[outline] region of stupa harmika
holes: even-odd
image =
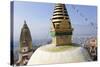
[[[91,60],[89,55],[87,51],[83,48],[78,46],[74,46],[74,44],[72,44],[72,36],[73,28],[72,28],[70,20],[68,14],[67,10],[64,4],[61,4],[59,3],[55,5],[55,7],[52,19],[51,31],[50,32],[52,36],[52,43],[44,46],[39,47],[33,54],[28,63],[28,65],[39,64],[47,64],[62,63],[77,62],[87,61]]]

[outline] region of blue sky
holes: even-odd
[[[53,3],[47,3],[31,2],[15,1],[14,4],[14,39],[18,41],[20,36],[21,29],[24,23],[24,20],[26,20],[26,22],[28,25],[30,29],[32,37],[32,39],[40,39],[38,38],[43,39],[41,38],[45,39],[45,38],[47,39],[52,37],[49,34],[51,21],[50,19],[52,16],[55,4]],[[75,30],[74,31],[75,33],[73,34],[82,33],[84,32],[85,33],[89,32],[87,33],[96,33],[96,29],[93,28],[93,26],[91,26],[91,23],[92,21],[95,25],[96,26],[97,21],[96,17],[97,19],[97,8],[94,6],[89,6],[77,5],[66,5],[68,12],[72,25]],[[84,17],[80,16],[80,12],[83,16],[84,14]],[[88,21],[85,21],[85,18],[88,18]],[[76,8],[74,10],[73,6]],[[89,30],[92,29],[91,31]],[[78,13],[77,11],[78,9]]]

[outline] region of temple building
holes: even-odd
[[[21,30],[20,40],[20,44],[19,55],[19,59],[17,63],[15,64],[20,65],[26,65],[31,56],[33,52],[32,49],[33,49],[32,46],[32,40],[30,31],[26,23],[26,21],[24,21],[24,24]]]
[[[91,61],[91,59],[88,53],[84,48],[79,46],[75,46],[72,42],[72,39],[73,29],[71,25],[71,24],[67,10],[65,6],[65,4],[57,3],[59,4],[55,4],[55,8],[53,14],[53,16],[51,20],[51,30],[50,32],[52,36],[52,43],[50,44],[45,45],[38,48],[31,57],[27,65],[42,64],[50,64],[65,63],[69,63],[82,62]]]
[[[53,37],[52,40],[53,40],[52,43],[57,46],[61,46],[59,45],[63,46],[61,45],[67,45],[72,44],[72,34],[73,28],[72,28],[68,13],[66,8],[64,4],[56,4],[55,7],[53,14],[53,16],[51,20],[52,24],[51,28],[51,32],[50,32]]]
[[[96,37],[92,37],[87,39],[85,44],[84,45],[84,46],[88,51],[93,61],[97,61],[97,38]]]

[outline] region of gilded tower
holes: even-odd
[[[51,31],[50,32],[53,37],[52,39],[52,43],[57,46],[68,45],[72,43],[72,39],[71,41],[72,37],[72,34],[73,28],[72,28],[68,13],[66,8],[64,4],[61,4],[59,3],[55,5],[55,10],[54,8],[53,16],[51,20],[52,22]]]
[[[32,48],[32,40],[30,31],[26,23],[26,21],[24,21],[24,24],[21,30],[20,40],[20,44],[19,55],[19,59],[17,63],[17,65],[26,65],[32,54],[33,53]]]

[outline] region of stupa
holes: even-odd
[[[68,63],[77,62],[90,61],[91,59],[87,51],[83,48],[79,46],[74,46],[73,42],[72,44],[72,39],[73,29],[71,25],[71,21],[70,21],[68,13],[66,8],[64,4],[59,3],[55,5],[55,7],[53,15],[51,22],[52,22],[51,29],[50,34],[51,32],[52,38],[52,43],[44,46],[39,47],[33,54],[28,63],[28,65],[39,64],[47,64],[62,63]]]

